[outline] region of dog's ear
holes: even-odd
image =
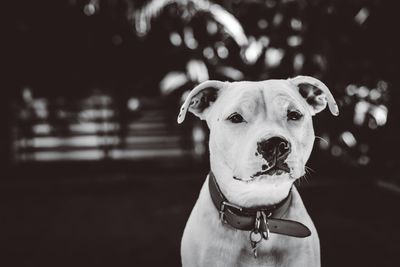
[[[202,83],[197,86],[190,92],[185,101],[181,107],[180,112],[178,116],[177,121],[179,124],[183,122],[185,118],[186,114],[188,110],[201,119],[204,119],[204,112],[214,103],[218,96],[220,90],[224,87],[226,83],[220,81],[210,80],[211,81],[206,81]]]
[[[335,100],[333,96],[328,88],[324,83],[317,79],[312,77],[306,76],[296,76],[298,77],[287,79],[298,88],[300,94],[306,101],[310,105],[311,109],[312,115],[314,115],[320,112],[325,109],[328,104],[330,110],[333,115],[338,116],[339,114],[339,110]]]

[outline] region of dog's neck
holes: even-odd
[[[280,202],[287,197],[290,190],[293,184],[293,181],[280,182],[278,185],[270,183],[267,179],[263,180],[245,183],[247,182],[234,180],[231,169],[225,163],[213,158],[211,153],[210,158],[210,164],[212,173],[214,173],[220,189],[224,196],[233,204],[246,208],[250,208],[256,206],[266,206],[273,205]]]
[[[274,233],[297,237],[308,237],[311,233],[310,231],[306,226],[299,222],[291,220],[284,220],[282,218],[287,211],[291,204],[292,198],[291,190],[289,193],[282,201],[274,205],[266,206],[261,206],[249,208],[244,208],[230,203],[223,194],[220,189],[213,173],[211,171],[208,178],[208,185],[211,199],[215,207],[218,211],[221,222],[229,224],[232,227],[240,230],[251,231],[255,233],[262,233],[264,239],[268,240],[270,231]]]

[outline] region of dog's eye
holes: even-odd
[[[303,116],[303,114],[298,111],[288,111],[287,114],[287,119],[290,120],[296,121],[300,120]]]
[[[243,117],[239,114],[235,112],[235,113],[232,114],[226,119],[232,122],[233,123],[241,123],[245,121]]]

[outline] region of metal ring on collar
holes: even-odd
[[[270,236],[270,232],[268,224],[267,217],[271,216],[269,215],[267,216],[264,211],[263,213],[262,211],[261,216],[263,220],[264,221],[262,221],[264,225],[265,231],[262,231],[261,233],[264,239],[267,240],[268,240],[269,236]]]
[[[257,211],[256,216],[254,227],[254,232],[258,233],[260,228],[261,222],[261,216],[262,216],[260,211]]]

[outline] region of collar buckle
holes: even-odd
[[[221,206],[220,204],[219,214],[219,218],[223,223],[227,223],[225,216],[226,207],[235,209],[241,212],[243,209],[241,207],[234,204],[230,203],[226,201],[222,201]]]

